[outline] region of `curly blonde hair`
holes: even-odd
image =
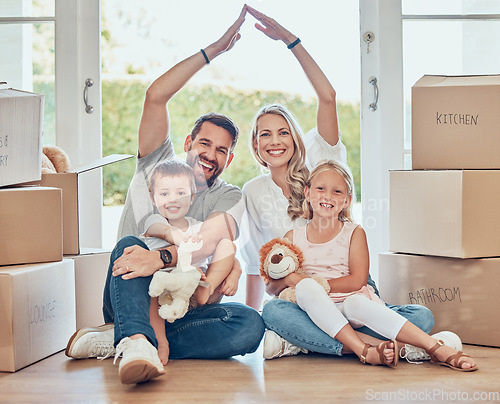
[[[341,210],[338,217],[339,221],[346,222],[352,222],[351,208],[356,200],[356,195],[353,177],[349,167],[335,160],[325,160],[318,163],[318,164],[312,171],[306,184],[307,187],[310,187],[313,179],[321,173],[329,170],[333,170],[339,174],[344,179],[348,189],[346,195],[351,197],[351,201],[347,207]],[[309,202],[304,198],[301,204],[301,211],[300,216],[308,220],[313,219],[313,211]]]
[[[302,211],[301,204],[305,197],[304,190],[309,173],[305,163],[306,159],[306,151],[304,143],[302,139],[303,131],[292,113],[281,104],[271,104],[260,109],[254,118],[251,131],[250,142],[250,149],[255,159],[262,167],[267,168],[267,164],[261,157],[258,152],[258,122],[261,117],[267,114],[271,114],[281,116],[285,119],[289,127],[294,143],[294,151],[293,155],[288,163],[288,169],[285,176],[285,179],[290,188],[291,194],[287,211],[292,220],[297,219]]]

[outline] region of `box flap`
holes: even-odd
[[[8,89],[0,89],[0,97],[10,97],[8,98],[15,97],[32,96],[36,96],[45,97],[42,95],[22,90],[19,90],[11,88],[6,88]]]
[[[451,86],[471,86],[494,85],[500,85],[500,75],[466,75],[456,76],[434,75],[425,75],[415,83],[413,87],[423,87],[444,86],[442,87]]]
[[[107,165],[134,157],[133,155],[125,154],[113,154],[96,160],[78,167],[71,170],[71,172],[78,173],[82,173],[97,168]]]

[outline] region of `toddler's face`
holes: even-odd
[[[154,203],[160,214],[168,220],[175,220],[184,217],[187,213],[191,204],[192,198],[190,179],[185,175],[181,175],[177,176],[164,176],[156,180],[153,198]]]

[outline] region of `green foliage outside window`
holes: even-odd
[[[227,182],[242,187],[245,182],[260,174],[260,167],[255,163],[249,148],[248,141],[253,117],[261,106],[277,102],[286,106],[296,116],[305,132],[315,126],[317,104],[315,99],[277,92],[267,91],[245,91],[227,87],[222,88],[213,86],[197,87],[187,85],[168,103],[171,120],[171,134],[176,153],[181,155],[184,140],[198,116],[211,111],[216,111],[230,116],[240,128],[240,137],[235,152],[235,157],[227,170],[220,177]],[[102,128],[103,156],[116,153],[137,155],[137,133],[141,115],[145,92],[149,83],[138,79],[102,80]],[[360,118],[359,104],[338,102],[339,123],[342,134],[342,140],[347,149],[349,166],[353,172],[357,193],[357,199],[360,200]],[[135,170],[136,158],[103,167],[103,187],[104,205],[123,205],[129,184]],[[53,90],[53,84],[37,81],[34,91],[42,94]]]

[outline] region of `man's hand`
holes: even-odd
[[[232,49],[235,43],[240,39],[241,35],[239,31],[242,25],[245,20],[245,16],[247,11],[247,6],[245,5],[242,9],[240,14],[238,18],[228,29],[221,38],[212,44],[208,46],[205,50],[210,60],[212,60],[219,55]]]
[[[146,277],[152,275],[158,270],[163,267],[163,263],[159,255],[159,251],[150,251],[139,246],[134,245],[125,249],[123,255],[114,262],[113,269],[113,276],[118,276],[123,275],[122,279],[132,279],[138,277]]]

